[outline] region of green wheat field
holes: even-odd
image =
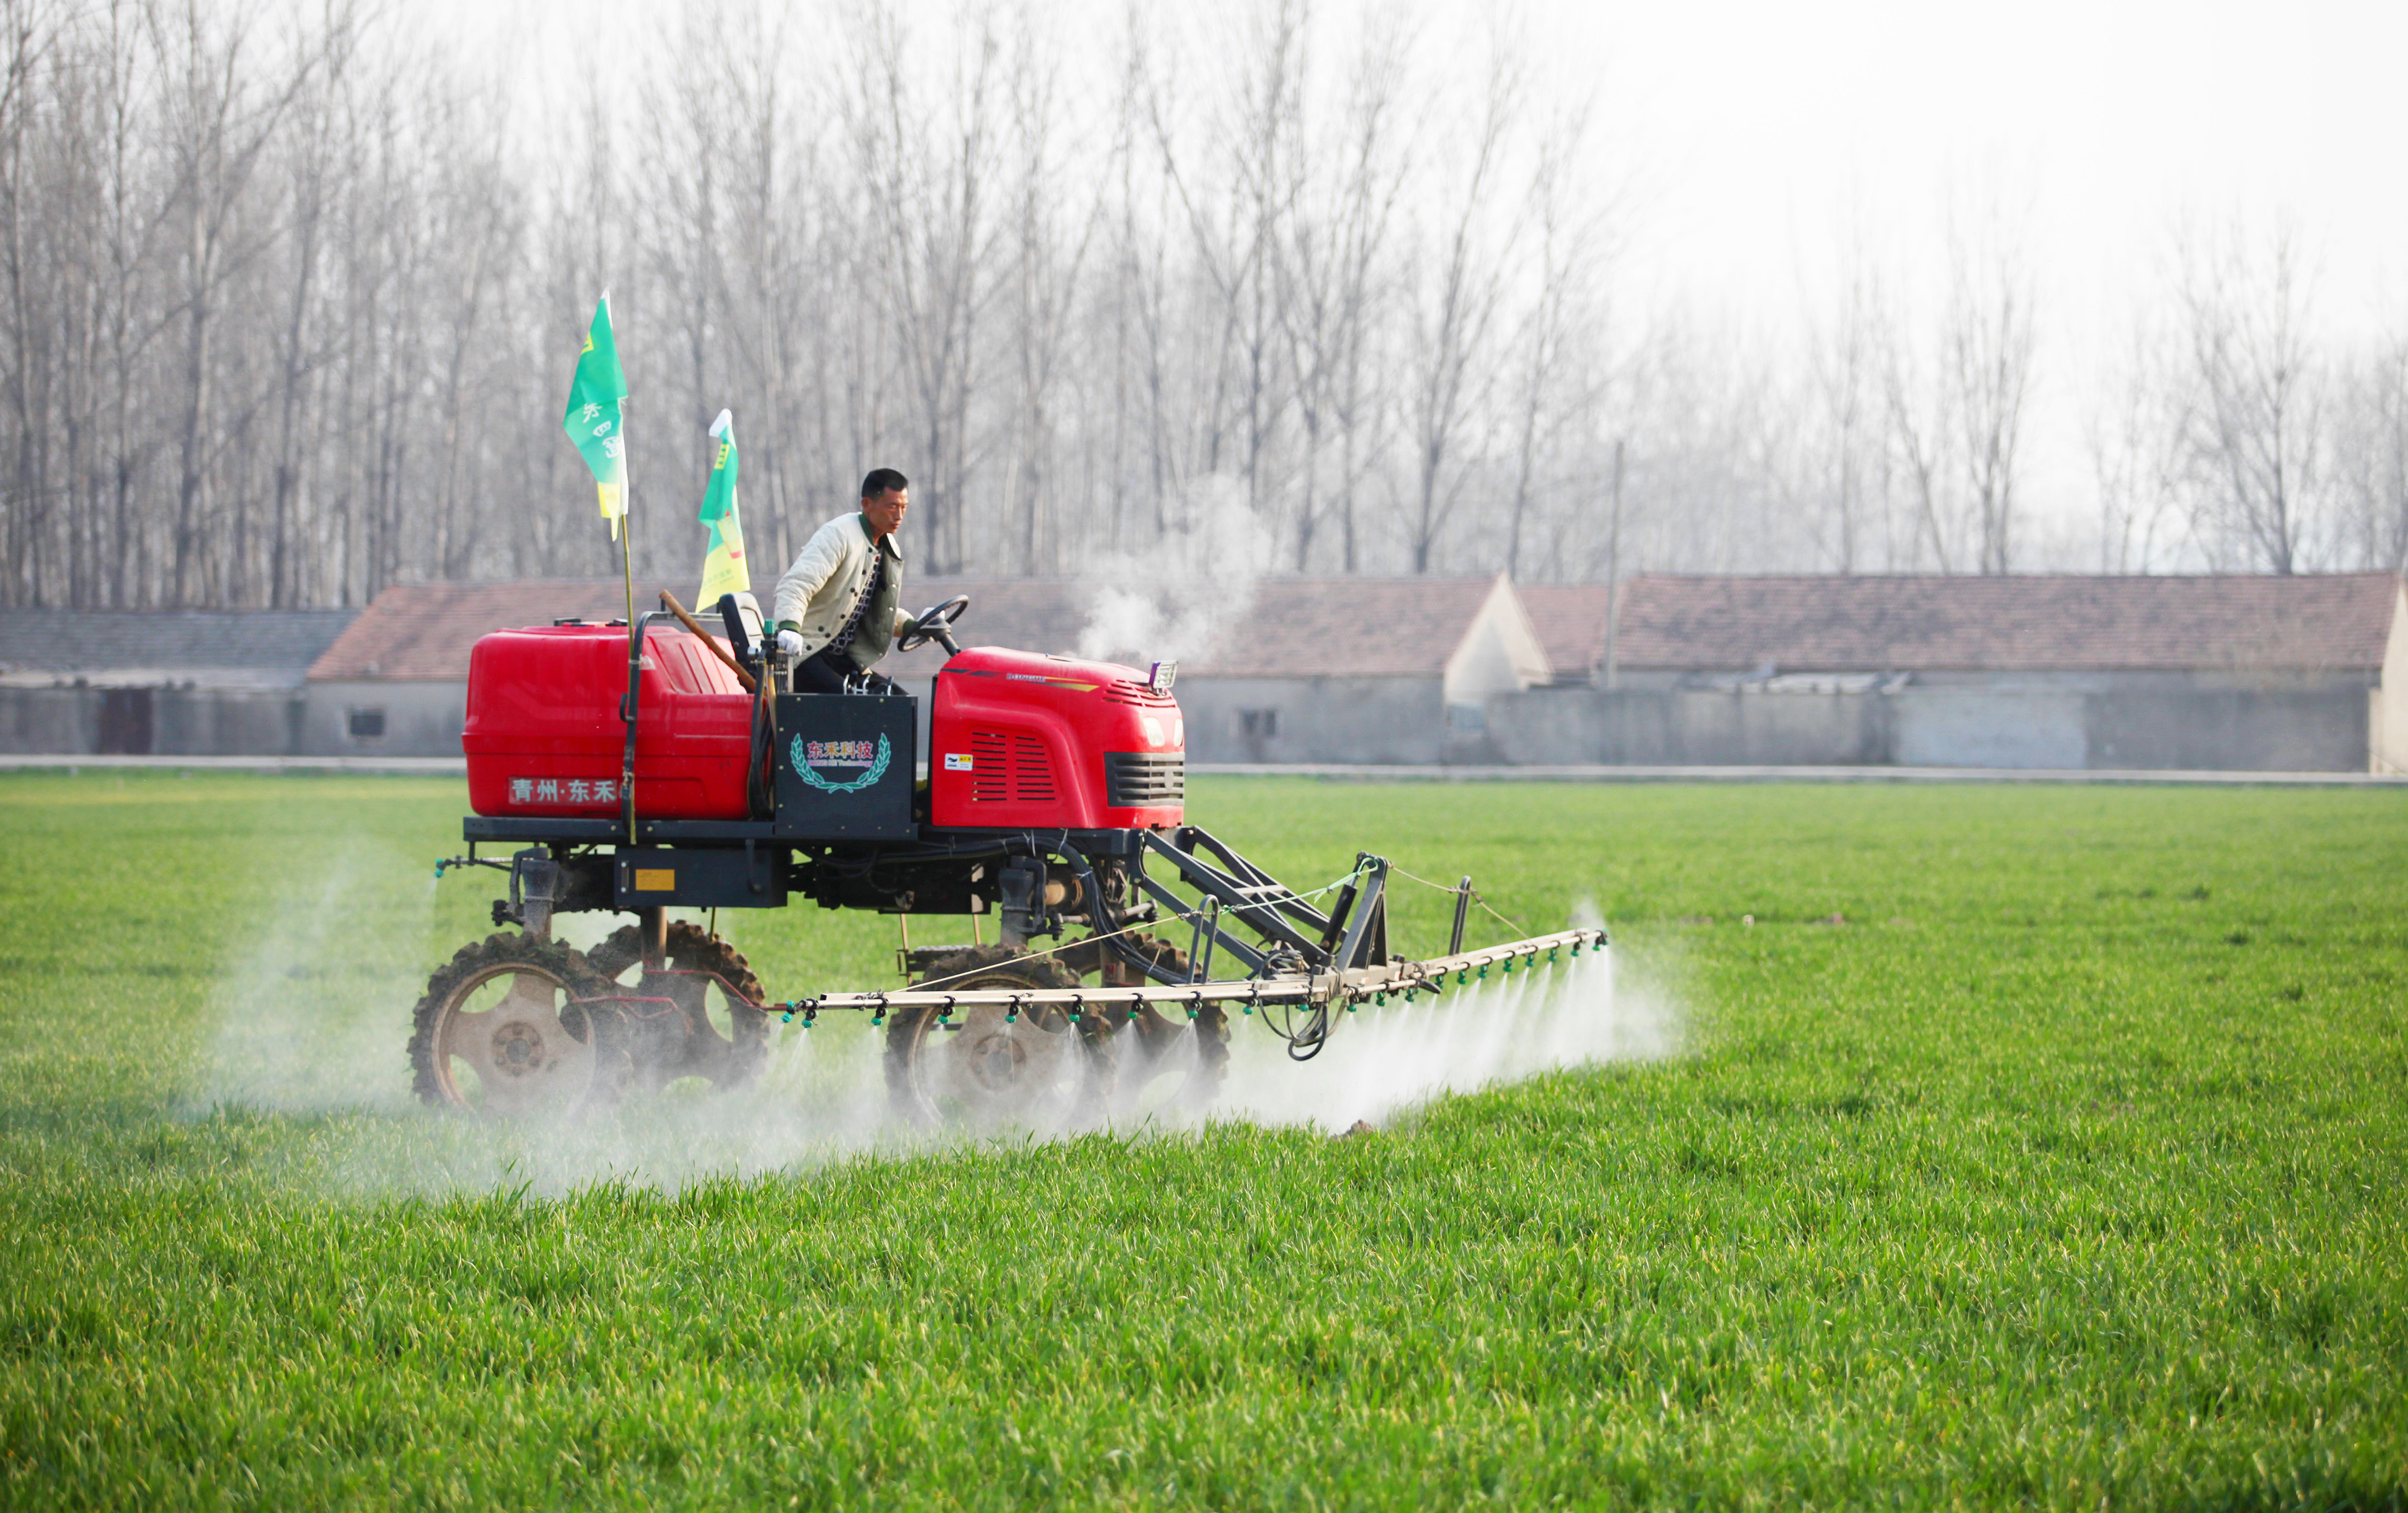
[[[459,785],[428,780],[87,773],[0,776],[0,1505],[15,1507],[925,1507],[1992,1506],[2325,1509],[2408,1504],[2408,792],[2174,788],[1429,786],[1199,779],[1189,812],[1296,884],[1326,881],[1369,848],[1429,879],[1472,873],[1500,914],[1540,931],[1592,902],[1612,928],[1622,1001],[1658,1016],[1653,1052],[1388,1111],[1373,1133],[1335,1140],[1313,1119],[928,1146],[878,1132],[840,1072],[869,1049],[858,1026],[784,1033],[764,1089],[736,1101],[671,1092],[580,1129],[489,1128],[412,1107],[403,1051],[410,1005],[433,967],[481,933],[498,873],[431,877],[458,844]],[[776,994],[891,984],[896,923],[808,907],[721,919]],[[1398,947],[1442,945],[1446,901],[1419,887],[1399,898]],[[1349,1023],[1302,1078],[1349,1076]],[[915,944],[966,933],[922,920]]]

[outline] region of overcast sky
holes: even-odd
[[[2383,303],[2396,312],[2408,242],[2408,124],[2402,124],[2401,63],[2408,58],[2408,4],[2074,4],[2041,0],[2012,5],[1722,5],[1553,7],[1554,23],[1583,50],[1610,60],[1628,124],[1649,135],[1641,155],[1656,191],[1645,248],[1684,279],[1777,307],[1795,298],[1794,257],[1828,245],[1841,207],[1858,201],[1877,222],[1928,229],[1948,177],[1985,174],[2030,198],[2034,234],[2059,299],[2117,295],[2162,256],[2168,226],[2181,214],[2291,214],[2325,253],[2326,315],[2351,323]]]
[[[2102,340],[2165,268],[2171,229],[2180,218],[2291,220],[2316,253],[2316,315],[2340,337],[2401,324],[2408,312],[2408,129],[2401,68],[2408,54],[2408,0],[2274,4],[2018,2],[2014,4],[1615,3],[1526,0],[1520,11],[1535,54],[1595,92],[1601,106],[1601,170],[1635,179],[1627,277],[1647,297],[1779,338],[1820,288],[1843,226],[1856,224],[1877,253],[1914,266],[1937,258],[1940,206],[1952,180],[2023,205],[2042,297],[2028,496],[2041,514],[2069,520],[2088,511],[2079,418]],[[403,0],[527,94],[520,120],[536,115],[570,36],[608,28],[639,40],[674,11],[628,0]],[[1071,36],[1114,32],[1112,0],[1056,0]],[[1419,8],[1440,32],[1472,14],[1428,2]]]

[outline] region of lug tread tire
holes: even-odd
[[[942,990],[946,980],[972,973],[1010,976],[1032,990],[1074,989],[1082,986],[1078,973],[1054,956],[1037,956],[1020,948],[998,944],[969,945],[927,960],[925,970],[911,987]],[[891,1107],[902,1121],[925,1127],[929,1118],[912,1086],[911,1062],[914,1047],[923,1042],[922,1020],[935,1016],[935,1007],[914,1005],[896,1008],[887,1017],[884,1066]],[[1079,1030],[1096,1099],[1108,1098],[1114,1060],[1108,1021],[1099,1014],[1082,1015]]]
[[[721,1076],[713,1082],[720,1090],[736,1090],[750,1086],[758,1076],[767,1059],[767,1013],[763,1007],[767,992],[743,954],[729,942],[689,921],[671,921],[667,927],[666,961],[676,970],[713,973],[734,992],[728,1002],[732,1044]],[[611,981],[644,958],[640,928],[633,924],[621,927],[585,955],[591,969]]]
[[[609,991],[608,979],[594,970],[585,957],[561,941],[503,930],[463,947],[430,977],[426,991],[414,1007],[408,1050],[416,1097],[430,1106],[455,1106],[443,1095],[434,1062],[437,1030],[443,1006],[469,979],[495,966],[519,965],[539,968],[559,977],[577,997],[601,997]],[[589,1017],[584,1039],[592,1045],[595,1028]]]

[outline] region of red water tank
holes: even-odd
[[[938,827],[1113,829],[1165,828],[1183,823],[1184,728],[1179,705],[1168,693],[1155,693],[1143,672],[1123,666],[994,648],[972,648],[951,657],[937,676],[931,724],[931,819]]]
[[[577,624],[499,631],[482,637],[472,648],[463,740],[472,808],[481,815],[608,816],[619,814],[625,728],[619,711],[628,684],[626,627]],[[636,790],[637,812],[647,818],[748,818],[747,775],[752,701],[727,669],[691,634],[655,627],[646,634],[641,668]]]

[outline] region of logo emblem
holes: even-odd
[[[881,733],[875,743],[860,741],[807,742],[798,734],[790,743],[790,763],[796,775],[810,786],[833,794],[857,793],[873,785],[887,772],[891,759],[891,746],[888,737]],[[838,781],[822,774],[820,768],[863,767],[862,774],[850,781]]]

